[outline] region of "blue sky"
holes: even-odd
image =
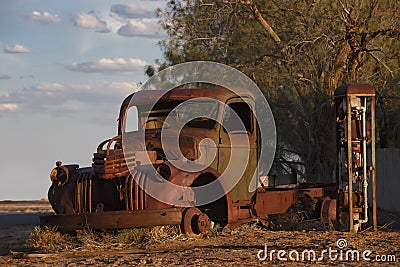
[[[49,174],[58,159],[66,163],[77,163],[81,166],[89,166],[93,153],[101,141],[116,135],[116,122],[120,104],[125,97],[137,88],[137,83],[145,81],[144,67],[162,56],[157,42],[166,37],[159,27],[154,14],[156,9],[165,5],[165,1],[134,0],[130,1],[80,0],[61,1],[49,0],[0,0],[0,139],[1,143],[0,158],[0,199],[39,199],[47,196],[47,190],[50,185]]]

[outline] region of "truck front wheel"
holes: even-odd
[[[181,227],[181,232],[186,235],[190,237],[199,237],[202,235],[207,233],[211,228],[211,221],[208,216],[207,214],[201,212],[198,208],[192,207],[188,208],[186,208],[183,212]]]

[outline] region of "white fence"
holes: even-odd
[[[377,207],[389,211],[393,211],[400,212],[400,149],[377,149],[376,153],[377,175]]]

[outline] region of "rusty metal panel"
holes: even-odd
[[[259,217],[263,217],[269,214],[276,214],[285,213],[291,205],[295,202],[296,197],[296,190],[288,190],[286,191],[268,191],[264,192],[258,191],[256,197],[255,208]]]
[[[93,229],[116,229],[165,225],[179,225],[182,220],[182,209],[172,208],[174,209],[154,210],[128,211],[115,211],[91,213],[51,215],[47,216],[40,216],[40,226],[57,226],[59,230],[75,230],[88,228]]]
[[[335,190],[336,186],[334,185],[328,186],[330,185],[326,185],[324,188],[320,187],[312,188],[307,188],[298,190],[297,195],[298,198],[302,197],[305,195],[309,196],[311,198],[319,198],[324,196],[327,189],[331,191],[334,190]]]
[[[391,149],[376,149],[377,177],[376,181],[377,193],[377,206],[382,209],[390,211],[395,211],[400,212],[400,196],[399,192],[400,188],[400,149]]]

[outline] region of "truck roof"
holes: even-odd
[[[222,102],[226,102],[229,98],[240,96],[253,98],[250,91],[245,89],[235,88],[235,90],[241,92],[238,94],[224,87],[202,87],[200,88],[178,88],[170,90],[142,90],[131,94],[124,100],[123,105],[128,105],[133,96],[144,103],[148,102],[160,97],[160,95],[164,95],[161,97],[164,99],[179,100],[184,100],[194,98],[205,97],[209,98],[216,99]]]

